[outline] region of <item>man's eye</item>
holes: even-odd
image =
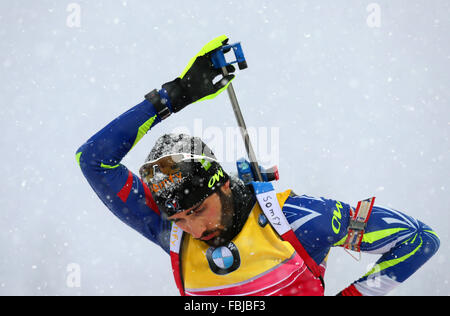
[[[201,214],[204,210],[204,208],[200,208],[202,209],[198,209],[193,213],[197,214]]]
[[[189,215],[187,216],[194,214],[194,215],[198,215],[202,213],[204,209],[205,208],[198,208],[194,210],[192,210],[186,214]]]

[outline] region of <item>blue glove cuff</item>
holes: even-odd
[[[171,113],[173,113],[174,112],[172,106],[172,104],[170,98],[166,89],[162,88],[163,89],[159,90],[159,94],[161,98],[161,102],[168,107]]]

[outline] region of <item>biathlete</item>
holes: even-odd
[[[159,138],[137,175],[120,162],[145,134],[171,115],[195,102],[213,98],[225,90],[234,78],[234,66],[228,66],[226,76],[211,64],[211,53],[223,46],[228,40],[226,36],[220,36],[207,44],[191,61],[180,76],[147,94],[144,101],[128,110],[99,131],[76,151],[77,162],[90,185],[110,211],[122,221],[170,254],[176,284],[182,295],[324,295],[323,279],[328,253],[332,247],[343,247],[350,250],[381,255],[373,269],[342,290],[338,295],[384,295],[404,282],[437,252],[440,242],[437,234],[426,224],[399,211],[374,204],[374,197],[352,205],[336,200],[295,194],[292,190],[276,193],[264,183],[244,183],[241,179],[231,176],[223,169],[210,148],[198,138],[182,134],[166,134]],[[217,76],[223,76],[217,83],[212,82]]]

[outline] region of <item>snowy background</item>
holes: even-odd
[[[338,199],[352,204],[376,194],[378,204],[395,208],[425,222],[436,230],[441,239],[440,251],[403,285],[394,291],[392,295],[449,295],[450,143],[450,4],[447,0],[419,1],[406,0],[374,1],[213,1],[137,1],[88,1],[0,1],[0,127],[1,131],[0,238],[0,295],[177,295],[168,255],[116,219],[97,198],[82,175],[75,160],[75,150],[93,134],[127,109],[142,101],[144,94],[179,75],[190,58],[207,42],[218,35],[227,34],[232,42],[241,41],[249,64],[249,69],[238,73],[235,87],[248,127],[276,131],[272,144],[281,175],[277,189],[292,188],[299,193]],[[181,126],[199,134],[218,133],[236,125],[227,96],[223,94],[213,101],[196,104],[154,128],[123,162],[136,173],[158,136]],[[378,257],[365,254],[359,264],[341,249],[333,249],[329,259],[326,294],[333,295],[367,272],[368,266]],[[80,284],[69,281],[75,270],[81,278]],[[231,171],[235,166],[228,162],[225,167]]]

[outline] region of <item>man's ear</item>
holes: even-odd
[[[229,194],[231,193],[230,184],[230,180],[226,180],[228,181],[222,186],[220,188],[224,194],[230,195]]]

